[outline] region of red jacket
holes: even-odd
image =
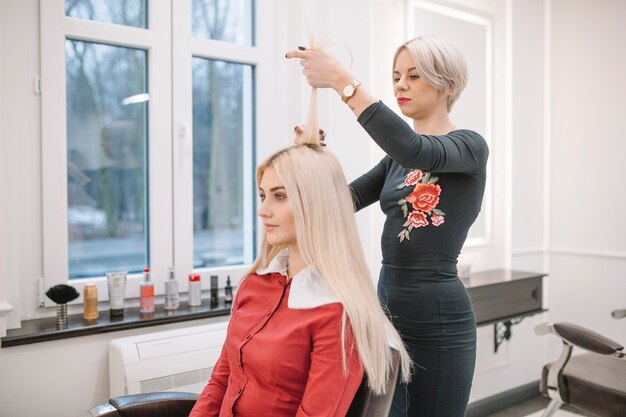
[[[349,334],[347,340],[348,376],[343,373],[341,342],[341,319],[343,308],[339,302],[329,302],[328,288],[321,284],[323,297],[312,294],[306,298],[306,291],[319,292],[321,279],[316,275],[315,268],[307,268],[289,281],[279,272],[251,275],[244,280],[236,297],[225,343],[209,382],[199,398],[189,417],[344,417],[362,379],[363,372],[356,348],[351,349],[352,339]]]

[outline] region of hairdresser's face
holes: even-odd
[[[258,210],[258,214],[263,223],[267,241],[271,245],[294,245],[296,240],[295,237],[295,226],[293,213],[289,202],[286,190],[284,186],[273,168],[269,167],[264,172],[259,186],[260,206]]]
[[[445,94],[420,78],[415,68],[415,63],[407,50],[404,49],[399,52],[394,66],[393,77],[394,92],[399,106],[404,115],[413,119],[424,119],[441,110],[442,106],[447,111]]]

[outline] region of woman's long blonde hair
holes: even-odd
[[[387,317],[380,304],[365,261],[356,224],[353,203],[345,177],[337,158],[329,151],[317,144],[308,143],[283,149],[272,155],[259,166],[256,177],[259,184],[266,169],[273,167],[285,187],[295,220],[296,240],[299,252],[306,263],[314,265],[322,277],[333,290],[343,305],[342,340],[344,372],[347,372],[346,347],[345,339],[347,322],[349,322],[360,359],[368,379],[369,387],[378,394],[384,393],[392,368],[392,345],[400,354],[400,373],[404,381],[410,380],[411,361],[400,337]],[[264,233],[259,256],[246,276],[262,267],[267,267],[271,261],[284,246],[277,247],[269,244]]]

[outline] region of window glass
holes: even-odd
[[[147,12],[146,0],[65,0],[65,12],[66,16],[76,18],[116,24],[143,28],[147,28]]]
[[[245,190],[245,175],[253,176],[252,161],[244,164],[244,147],[252,147],[252,116],[254,112],[252,96],[253,86],[253,68],[249,65],[193,57],[193,195],[194,267],[241,264],[251,260],[244,260],[244,216],[254,216],[253,212],[244,206],[244,193],[253,193],[252,189]]]
[[[105,275],[107,271],[122,270],[138,273],[148,264],[147,149],[147,122],[148,100],[146,64],[148,55],[144,50],[66,39],[67,118],[67,160],[69,256],[69,277],[75,278]]]
[[[192,33],[194,37],[217,40],[250,46],[254,44],[254,0],[193,0],[192,19]]]

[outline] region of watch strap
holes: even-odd
[[[349,99],[353,97],[356,93],[357,89],[361,86],[361,84],[358,80],[354,79],[350,83],[346,84],[346,88],[348,85],[352,85],[353,89],[351,94],[349,95],[344,95],[342,89],[342,100],[346,103],[347,103]]]

